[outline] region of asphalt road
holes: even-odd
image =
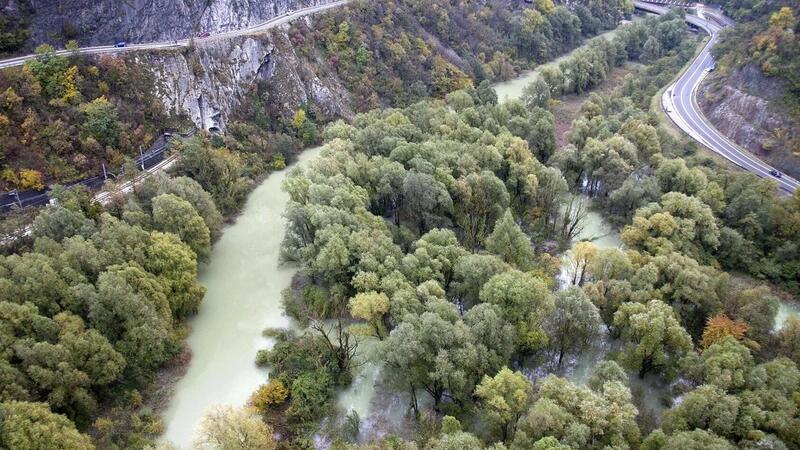
[[[686,17],[687,22],[701,28],[711,36],[709,41],[689,67],[676,82],[667,88],[662,97],[662,106],[667,114],[679,127],[696,140],[741,168],[764,178],[775,180],[783,191],[793,193],[800,185],[798,181],[784,174],[779,179],[769,173],[775,169],[735,143],[712,125],[704,116],[697,102],[696,94],[699,86],[708,73],[707,69],[711,67],[714,63],[710,50],[717,41],[719,30],[734,23],[718,11],[703,9],[704,18],[688,15]],[[668,8],[644,2],[635,1],[635,6],[640,9],[659,14],[666,12]]]
[[[154,50],[187,47],[193,42],[197,43],[248,35],[257,34],[299,18],[344,5],[350,0],[341,0],[332,3],[299,9],[288,15],[282,15],[256,25],[249,27],[216,34],[203,38],[197,37],[178,40],[138,44],[129,44],[124,47],[117,47],[113,45],[79,48],[76,53],[84,55],[118,53],[140,50]],[[0,60],[0,69],[21,65],[37,56],[33,54],[8,59]],[[73,53],[68,50],[59,50],[55,53],[62,55],[68,55]]]

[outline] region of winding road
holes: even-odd
[[[700,16],[686,15],[686,21],[706,31],[711,38],[690,66],[677,81],[666,89],[662,97],[662,105],[668,116],[684,131],[697,141],[719,154],[734,164],[761,177],[775,180],[781,189],[790,193],[794,192],[800,185],[798,181],[786,175],[779,178],[770,173],[776,170],[735,143],[709,123],[701,111],[696,98],[698,88],[714,63],[710,50],[717,41],[719,31],[733,22],[716,10],[697,7]],[[303,8],[250,27],[221,33],[202,38],[191,38],[174,41],[133,44],[124,47],[106,46],[87,47],[76,50],[78,54],[100,54],[187,47],[194,42],[202,42],[260,33],[298,18],[341,6],[350,0],[340,0],[328,4]],[[635,8],[657,14],[662,14],[668,11],[668,7],[641,1],[634,1]],[[0,69],[22,65],[37,55],[27,55],[0,61]],[[59,50],[57,54],[71,54],[71,50]]]
[[[719,31],[734,23],[718,11],[697,6],[699,16],[686,14],[686,21],[710,34],[710,39],[689,67],[675,82],[666,89],[662,97],[662,107],[675,124],[694,139],[736,165],[761,177],[776,181],[781,190],[792,194],[800,185],[798,181],[784,174],[779,178],[771,174],[775,169],[735,143],[712,125],[704,116],[697,102],[697,90],[714,63],[710,50],[719,38]],[[668,12],[668,8],[647,2],[635,1],[635,8],[657,14]]]
[[[187,47],[193,43],[197,43],[261,33],[299,18],[341,6],[349,2],[349,0],[341,0],[330,3],[299,9],[252,26],[211,35],[207,37],[196,37],[177,40],[137,44],[130,44],[123,47],[117,47],[113,45],[88,47],[78,49],[74,51],[78,54],[85,55],[117,53],[147,50],[157,50]],[[36,58],[35,54],[0,60],[0,69],[23,65],[26,61]],[[57,50],[56,55],[67,55],[74,54],[72,50]]]

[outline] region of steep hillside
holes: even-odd
[[[68,40],[75,39],[83,45],[109,44],[119,40],[134,42],[148,42],[191,37],[203,32],[214,33],[242,28],[265,21],[291,10],[331,2],[331,0],[140,0],[125,1],[105,0],[90,1],[80,0],[59,0],[55,1],[35,2],[29,27],[30,35],[29,47],[43,43],[62,44]],[[23,9],[30,0],[7,0],[8,8]]]
[[[799,6],[797,2],[782,0],[770,2],[760,2],[748,0],[721,1],[727,14],[736,19],[738,24],[724,32],[713,53],[718,62],[716,71],[710,75],[700,91],[700,105],[712,123],[738,143],[782,170],[796,177],[800,175],[800,43]]]
[[[745,148],[794,177],[800,176],[800,117],[786,102],[787,84],[778,79],[765,76],[761,70],[752,63],[744,66],[712,75],[702,86],[699,92],[700,104],[709,120],[726,135]]]
[[[189,49],[85,58],[52,56],[46,48],[38,60],[0,74],[0,135],[4,150],[0,158],[1,188],[31,189],[56,182],[65,183],[100,174],[103,165],[117,167],[134,156],[165,128],[191,125],[213,133],[227,133],[223,143],[270,165],[277,154],[289,159],[297,147],[316,142],[315,125],[382,105],[405,105],[486,80],[506,79],[579,45],[584,37],[615,26],[630,9],[625,1],[577,3],[567,8],[545,0],[530,4],[523,1],[460,4],[448,1],[395,0],[380,2],[354,1],[348,6],[286,25],[259,36],[199,41]],[[255,2],[224,3],[212,1],[206,9],[185,9],[184,17],[213,17],[216,29],[244,26],[268,16],[254,13]],[[168,14],[144,14],[158,2],[133,2],[128,15],[145,21],[138,39],[150,40],[189,30]],[[109,3],[65,2],[62,9],[72,6],[71,18],[106,24],[113,9]],[[32,25],[34,43],[43,36],[37,31],[45,20],[56,24],[62,11],[53,5],[37,5]],[[132,33],[131,21],[122,21],[115,29]],[[99,40],[104,31],[86,28],[85,34]],[[281,11],[299,6],[279,2],[270,4]],[[227,10],[227,20],[212,12]],[[93,127],[99,114],[103,130]],[[90,108],[92,102],[100,102],[104,108]]]

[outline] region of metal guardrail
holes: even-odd
[[[0,195],[0,212],[7,212],[13,208],[25,208],[37,206],[44,206],[50,202],[50,195],[51,187],[40,190],[33,190],[23,191],[13,190]],[[164,133],[156,139],[147,151],[142,153],[133,160],[139,170],[144,171],[156,166],[165,160],[165,155],[170,146],[173,135],[172,133]],[[115,179],[124,173],[124,167],[117,168],[116,173],[104,167],[104,173],[96,176],[63,185],[67,188],[83,186],[91,190],[98,190],[104,185],[106,181]],[[196,129],[186,133],[180,133],[180,137],[190,137],[196,134]]]
[[[691,7],[697,6],[695,2],[682,1],[676,0],[647,0],[647,3],[651,3],[661,5],[668,6]]]

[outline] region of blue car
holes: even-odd
[[[118,48],[122,48],[126,47],[126,42],[122,41],[115,43],[114,47]]]

